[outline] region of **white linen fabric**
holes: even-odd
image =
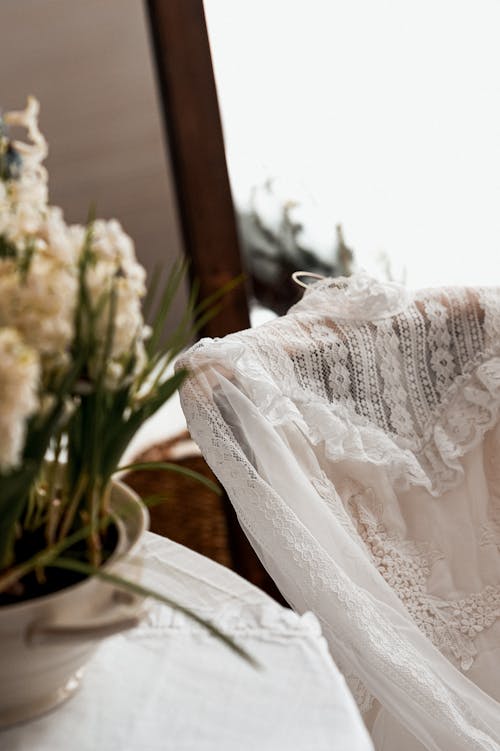
[[[280,605],[229,570],[166,539],[147,532],[139,564],[144,568],[144,582],[208,619],[228,634],[260,663],[256,670],[184,615],[165,606],[151,603],[149,615],[139,628],[106,641],[88,667],[79,693],[51,714],[0,732],[1,751],[213,751],[371,751],[372,745],[355,704],[329,653],[316,618],[310,613],[301,617]]]
[[[283,317],[258,328],[216,340],[202,339],[178,363],[192,372],[180,395],[189,430],[227,491],[250,541],[287,600],[298,612],[313,611],[319,619],[333,655],[346,676],[379,751],[466,751],[500,750],[500,289],[428,289],[414,294],[396,284],[382,284],[361,273],[347,280],[324,280],[308,288],[303,299]]]

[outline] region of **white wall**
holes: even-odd
[[[4,110],[23,107],[27,95],[31,93],[41,101],[41,125],[49,141],[50,201],[62,206],[69,221],[85,221],[90,204],[95,203],[98,217],[117,217],[135,241],[139,258],[150,270],[159,262],[168,263],[181,252],[181,242],[169,167],[165,157],[146,21],[141,0],[0,0],[0,107]]]
[[[297,198],[301,204],[294,216],[306,226],[306,240],[326,256],[332,253],[336,223],[342,222],[347,243],[355,249],[358,262],[374,271],[380,250],[386,253],[399,277],[404,271],[411,287],[439,284],[500,284],[500,44],[500,2],[494,0],[228,0],[204,0],[226,140],[229,169],[236,201],[244,206],[252,185],[278,176],[284,200]]]

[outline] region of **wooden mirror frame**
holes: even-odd
[[[166,138],[172,164],[185,255],[189,259],[191,278],[199,280],[201,297],[205,298],[243,273],[236,222],[227,169],[222,129],[206,24],[202,0],[146,0]],[[247,293],[243,282],[224,299],[224,311],[206,325],[203,335],[217,337],[250,327]]]

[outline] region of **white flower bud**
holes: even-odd
[[[33,348],[26,346],[17,332],[10,328],[0,328],[0,471],[4,472],[16,467],[19,463],[24,445],[26,430],[26,421],[36,410],[38,406],[37,392],[40,375],[40,367],[37,353]]]

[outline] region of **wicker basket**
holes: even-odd
[[[156,501],[150,506],[151,530],[188,547],[228,567],[233,568],[233,563],[230,551],[223,498],[197,481],[179,474],[162,470],[142,470],[129,473],[124,479],[146,502],[153,497]],[[170,440],[153,447],[137,457],[135,461],[168,461],[198,472],[218,484],[215,477],[186,432]],[[179,457],[179,447],[188,443],[192,444],[190,449]]]

